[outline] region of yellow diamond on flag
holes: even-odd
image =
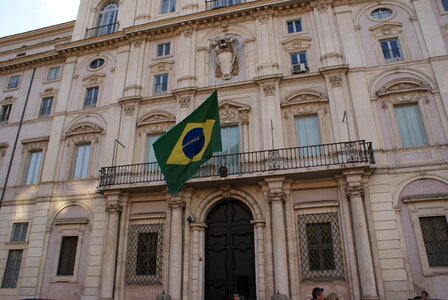
[[[183,131],[175,145],[166,163],[173,165],[186,165],[192,162],[200,161],[210,141],[215,121],[216,120],[210,119],[203,123],[187,123]]]

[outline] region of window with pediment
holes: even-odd
[[[304,90],[302,91],[294,92],[287,96],[281,104],[283,116],[286,123],[285,128],[286,140],[290,142],[289,147],[303,147],[304,150],[309,146],[319,145],[323,143],[328,143],[332,140],[331,135],[331,120],[329,114],[328,99],[323,93],[312,90]],[[313,151],[319,151],[313,148]]]
[[[84,96],[80,104],[81,104],[82,109],[88,109],[97,107],[101,104],[103,85],[105,78],[106,74],[93,74],[83,79],[83,85],[85,90],[84,92]]]
[[[0,142],[0,169],[2,166],[4,157],[5,157],[7,149],[9,145],[7,142]]]
[[[294,37],[286,40],[282,42],[282,46],[284,50],[285,56],[285,66],[288,66],[289,70],[289,74],[293,75],[308,72],[312,66],[311,38],[305,37]]]
[[[76,180],[87,179],[91,178],[96,172],[97,166],[94,166],[94,162],[96,162],[99,151],[99,144],[101,136],[105,134],[103,129],[94,122],[84,121],[72,125],[66,133],[65,137],[68,141],[68,145],[70,148],[70,166],[68,175],[68,178]]]
[[[410,58],[403,32],[402,24],[393,22],[385,22],[378,25],[369,28],[372,37],[376,46],[375,51],[377,57],[377,61],[383,64],[388,64],[403,61]]]
[[[430,87],[423,82],[409,79],[391,81],[377,92],[378,98],[381,103],[382,114],[388,124],[388,128],[383,130],[388,130],[383,134],[389,138],[394,147],[408,148],[425,146],[434,143],[435,140],[439,140],[437,133],[437,123],[438,117],[435,115],[430,116],[432,110],[430,107],[434,105],[433,97],[430,91]]]
[[[8,123],[10,119],[11,113],[13,111],[14,103],[16,100],[16,98],[11,96],[9,96],[0,101],[0,125]]]
[[[58,91],[52,88],[47,88],[49,89],[45,89],[45,91],[40,94],[41,100],[40,107],[39,105],[38,117],[41,118],[48,117],[52,115],[53,109],[54,108],[57,94]]]
[[[157,62],[151,65],[150,69],[152,76],[152,80],[151,85],[152,89],[149,94],[154,96],[166,94],[170,91],[170,85],[174,63],[173,61],[163,61],[161,62]]]

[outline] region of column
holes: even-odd
[[[124,97],[132,97],[141,96],[142,88],[141,82],[143,69],[145,65],[143,62],[145,58],[145,52],[146,36],[136,36],[131,39],[131,44],[129,56],[128,67],[128,71],[126,75],[126,84],[124,90]]]
[[[201,277],[203,269],[203,256],[201,244],[201,236],[204,235],[205,229],[207,227],[205,224],[195,223],[191,223],[190,226],[192,233],[192,251],[191,255],[192,259],[191,268],[191,299],[202,299],[202,284]]]
[[[239,112],[239,117],[242,128],[243,141],[242,150],[244,152],[248,152],[250,151],[249,128],[249,113],[250,109],[248,108],[246,109],[240,109]]]
[[[354,177],[350,178],[347,175],[347,183],[348,181],[346,192],[349,198],[352,219],[355,244],[359,275],[361,290],[361,300],[379,299],[377,292],[376,282],[374,273],[375,271],[373,265],[371,248],[370,247],[369,234],[365,215],[363,199],[363,188],[360,180],[362,176],[355,176],[359,180],[353,181]]]
[[[283,187],[284,177],[279,177],[275,178],[268,178],[264,180],[268,183],[268,191],[267,195],[268,199],[271,204],[272,240],[273,244],[274,264],[275,294],[278,290],[280,294],[289,295],[288,267],[287,260],[287,248],[285,230],[284,202],[286,197],[282,187]]]
[[[182,255],[183,237],[182,232],[183,214],[183,210],[185,206],[185,203],[180,196],[169,196],[168,205],[171,210],[170,242],[169,271],[168,293],[170,294],[173,300],[177,300],[181,299],[182,281]]]
[[[191,88],[196,85],[195,68],[195,63],[196,59],[195,55],[196,49],[196,26],[184,26],[179,38],[178,47],[178,52],[179,56],[176,61],[176,65],[177,83],[176,89]]]
[[[262,299],[266,299],[266,289],[265,266],[265,255],[264,250],[265,242],[264,238],[265,222],[264,220],[254,220],[251,222],[254,226],[255,249],[256,261],[256,276],[257,298]]]
[[[104,248],[105,249],[103,261],[101,281],[101,299],[113,299],[114,293],[114,285],[116,265],[116,259],[118,242],[119,228],[119,223],[121,208],[119,201],[120,197],[119,193],[107,194],[106,206],[106,210],[108,217],[106,236],[106,240]]]
[[[256,34],[257,38],[256,42],[259,56],[258,59],[259,64],[256,65],[258,72],[258,76],[267,76],[279,73],[279,66],[277,62],[277,55],[276,51],[277,47],[271,47],[275,44],[274,39],[274,34],[272,20],[272,12],[261,12],[263,13],[254,14],[256,21]]]

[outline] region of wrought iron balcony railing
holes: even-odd
[[[208,162],[201,166],[193,178],[200,178],[218,176],[225,176],[260,173],[279,170],[299,169],[337,165],[347,165],[360,163],[369,164],[375,164],[372,142],[361,141],[355,141],[300,147],[278,149],[222,155],[213,156]],[[147,183],[165,180],[157,162],[151,163],[145,163],[105,167],[100,168],[99,181],[99,187],[101,187],[124,184]]]
[[[205,3],[206,6],[206,10],[208,10],[226,7],[240,4],[245,3],[245,0],[206,0]]]
[[[113,23],[105,25],[86,29],[86,38],[88,38],[105,35],[113,33],[119,30],[119,22],[114,22],[116,23]]]

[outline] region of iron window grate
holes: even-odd
[[[444,267],[448,266],[448,227],[447,220],[445,216],[435,216],[433,217],[423,217],[419,218],[421,227],[422,234],[423,238],[428,259],[429,267]]]
[[[5,270],[4,275],[2,282],[1,288],[16,288],[19,276],[22,258],[23,252],[23,250],[10,250],[8,254],[8,256]]]
[[[163,224],[137,224],[135,225],[131,225],[129,235],[127,273],[127,283],[131,284],[148,285],[161,283],[162,275],[163,242]]]
[[[339,226],[337,213],[321,213],[317,214],[307,214],[299,216],[299,239],[301,259],[302,277],[303,280],[325,280],[344,279],[344,271],[343,256],[340,238]]]
[[[62,239],[59,259],[57,273],[58,276],[72,276],[74,273],[74,269],[76,260],[76,256],[78,241],[78,236],[64,236]]]

